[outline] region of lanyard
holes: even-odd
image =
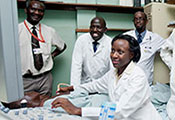
[[[26,21],[24,21],[24,24],[27,29],[33,37],[39,41],[44,43],[45,41],[41,33],[41,24],[39,24],[39,33],[41,37],[41,39],[40,39],[32,33],[26,23]]]

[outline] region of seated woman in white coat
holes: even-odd
[[[170,119],[171,120],[175,120],[175,29],[174,29],[170,36],[167,38],[165,43],[162,47],[160,55],[162,59],[169,68],[170,70],[170,84],[171,92],[171,96],[168,102],[167,106],[167,110],[168,116]]]
[[[150,94],[150,89],[147,78],[144,72],[141,68],[136,65],[136,62],[138,62],[140,58],[140,47],[137,41],[132,37],[128,35],[117,35],[112,41],[112,45],[111,52],[110,56],[114,67],[116,69],[112,69],[106,74],[101,78],[95,81],[85,84],[78,86],[84,89],[90,93],[96,93],[94,92],[102,93],[106,93],[109,95],[110,99],[111,102],[116,103],[117,107],[116,106],[115,117],[118,120],[162,120],[160,116],[152,104],[150,98],[151,92]],[[100,108],[91,107],[87,107],[81,108],[74,106],[68,99],[64,98],[56,98],[52,103],[52,108],[62,107],[67,113],[75,115],[79,115],[85,117],[99,116],[100,112]]]

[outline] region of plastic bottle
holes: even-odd
[[[116,108],[116,104],[111,102],[107,102],[103,104],[102,103],[101,110],[99,117],[99,120],[114,120],[115,112]]]

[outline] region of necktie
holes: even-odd
[[[100,44],[96,41],[93,42],[93,47],[94,53],[95,53],[97,49],[97,45]]]
[[[138,43],[141,43],[142,41],[141,37],[142,37],[139,33],[138,38]]]
[[[36,49],[39,48],[40,48],[39,41],[32,36],[31,38],[32,42],[32,50],[33,54],[34,64],[35,68],[39,71],[43,66],[43,60],[42,55],[43,54],[39,53],[40,54],[36,53]],[[37,28],[35,26],[31,28],[33,29],[32,33],[36,36],[37,36],[37,33],[35,29]]]

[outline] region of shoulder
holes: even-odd
[[[112,38],[105,34],[104,34],[102,39],[102,43],[105,47],[103,48],[106,48],[110,50],[111,50],[111,46]]]
[[[128,31],[122,34],[126,35],[129,35],[135,38],[136,38],[135,31],[136,30],[132,30]]]
[[[87,41],[87,39],[91,39],[91,37],[89,33],[85,33],[81,35],[80,35],[77,40],[78,41]]]
[[[165,39],[160,36],[159,34],[151,32],[152,31],[147,31],[146,35],[147,34],[146,36],[151,38],[149,39],[152,39],[153,43],[157,46],[155,49],[159,49],[159,47],[160,47],[165,43]]]
[[[130,73],[130,78],[134,79],[139,78],[146,78],[146,76],[144,71],[141,67],[140,68],[138,64],[133,62],[130,66],[130,70],[128,71],[132,71]]]
[[[25,28],[26,30],[24,23],[25,22],[22,22],[18,24],[18,33],[21,33]]]
[[[153,37],[161,39],[163,39],[159,34],[155,33],[152,32],[147,30],[147,34],[148,34]]]
[[[110,41],[111,43],[112,39],[110,36],[109,36],[105,34],[102,36],[104,37],[106,41]]]
[[[136,74],[144,76],[146,76],[145,73],[141,67],[136,64],[134,69],[133,73]]]
[[[56,30],[52,27],[41,23],[41,25],[42,29],[48,31],[52,32],[56,32]]]
[[[75,42],[75,47],[73,48],[80,48],[81,47],[82,48],[86,47],[86,46],[88,43],[90,35],[87,33],[80,35]]]
[[[133,35],[135,32],[135,30],[132,30],[128,31],[122,34],[127,35],[125,34],[129,35]]]
[[[79,38],[90,37],[90,33],[85,33],[81,35],[77,38]]]
[[[148,84],[148,80],[144,71],[137,65],[136,64],[135,68],[134,68],[132,73],[129,77],[130,84],[132,84],[143,85]]]
[[[18,27],[19,29],[24,28],[25,24],[24,26],[24,22],[22,22],[18,24]]]
[[[19,26],[24,26],[24,22],[22,22],[17,25]]]

